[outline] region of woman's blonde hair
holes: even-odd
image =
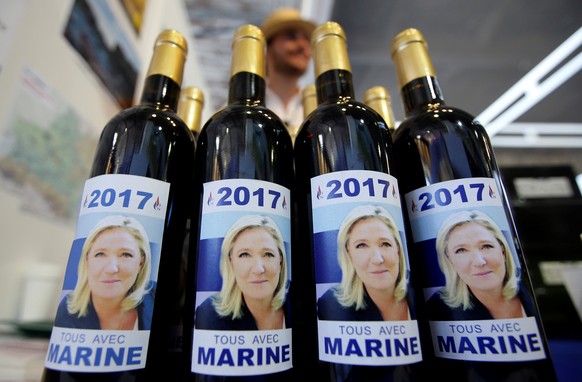
[[[235,275],[230,258],[231,253],[237,239],[243,231],[254,228],[262,228],[272,236],[277,246],[281,260],[281,269],[279,276],[278,284],[275,290],[271,304],[273,310],[277,310],[281,308],[285,302],[287,290],[287,257],[282,235],[276,223],[269,216],[255,215],[247,215],[238,219],[229,229],[224,238],[221,249],[220,268],[220,272],[222,279],[222,285],[221,289],[214,297],[213,304],[217,312],[221,316],[236,319],[241,318],[243,313],[243,298],[242,293],[236,281]]]
[[[122,309],[126,311],[138,306],[147,290],[150,279],[151,269],[151,250],[148,236],[143,226],[135,218],[118,215],[114,215],[106,217],[98,222],[87,237],[83,246],[78,266],[76,286],[68,296],[67,303],[68,312],[71,314],[77,314],[78,318],[86,315],[91,298],[91,292],[88,282],[87,255],[98,236],[107,231],[117,229],[122,229],[130,233],[137,243],[140,250],[143,261],[135,282],[128,292],[122,303]]]
[[[381,206],[369,205],[361,205],[352,209],[344,219],[339,229],[337,240],[338,254],[338,262],[343,275],[340,283],[335,292],[336,297],[342,306],[348,307],[355,306],[356,311],[366,307],[365,298],[365,287],[361,279],[358,277],[347,248],[348,243],[353,226],[358,222],[369,219],[377,219],[384,223],[393,235],[398,245],[399,265],[399,272],[396,281],[394,293],[395,298],[399,301],[406,297],[408,282],[408,275],[403,245],[395,222],[387,210]]]
[[[452,308],[461,307],[465,310],[472,308],[469,288],[457,273],[448,257],[447,249],[450,233],[456,228],[469,223],[475,223],[480,225],[492,233],[502,248],[504,253],[506,269],[506,273],[504,278],[502,295],[508,300],[516,296],[519,290],[519,277],[514,260],[507,241],[498,226],[489,216],[482,212],[478,211],[462,211],[446,218],[439,229],[436,240],[436,246],[439,265],[445,276],[445,286],[440,292],[442,297],[446,304]]]

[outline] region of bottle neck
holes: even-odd
[[[204,105],[204,95],[201,89],[191,86],[181,90],[177,110],[178,115],[186,124],[192,132],[197,133],[200,131],[201,116]]]
[[[165,109],[171,109],[176,113],[180,94],[180,85],[170,78],[160,74],[155,74],[147,77],[145,81],[140,102],[143,105],[149,105]]]
[[[323,73],[316,78],[317,98],[319,103],[327,101],[336,102],[334,101],[343,100],[347,98],[354,98],[354,91],[352,78],[352,74],[349,70],[336,69],[330,70]]]
[[[238,72],[231,77],[229,85],[229,89],[228,104],[239,102],[257,102],[264,103],[266,88],[266,83],[263,77],[257,74],[249,72]]]
[[[430,105],[438,104],[443,105],[445,104],[441,90],[436,77],[430,76],[417,78],[405,84],[401,89],[401,94],[405,115],[408,116],[426,108]]]
[[[386,88],[382,86],[375,86],[368,89],[364,94],[364,98],[363,102],[374,110],[380,114],[386,123],[389,129],[394,129],[395,124],[393,114],[391,103],[391,99]]]

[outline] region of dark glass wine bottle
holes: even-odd
[[[392,174],[393,166],[391,135],[381,116],[369,107],[355,99],[345,32],[338,23],[328,22],[316,27],[311,40],[314,57],[318,106],[305,120],[295,141],[294,152],[296,184],[295,254],[300,257],[293,271],[302,278],[296,289],[300,301],[296,331],[294,360],[298,368],[298,381],[302,378],[323,381],[387,381],[416,380],[416,370],[422,359],[415,310],[408,286],[408,262],[403,220],[397,182]]]
[[[386,123],[389,130],[393,133],[395,128],[395,123],[394,119],[392,106],[391,102],[391,98],[387,89],[383,86],[373,86],[365,91],[364,96],[363,102],[370,107],[380,114]]]
[[[185,87],[181,92],[177,112],[178,116],[183,120],[192,132],[196,141],[201,128],[202,111],[204,106],[204,95],[201,89],[194,87]]]
[[[265,56],[266,42],[262,31],[256,26],[248,24],[238,28],[233,37],[229,92],[227,106],[213,115],[204,125],[199,136],[195,162],[195,200],[190,263],[196,266],[189,268],[187,303],[186,350],[190,358],[191,380],[200,381],[244,380],[253,381],[292,381],[292,331],[295,327],[292,300],[287,293],[295,281],[291,273],[291,191],[293,180],[292,141],[282,120],[264,105],[266,85],[265,78]]]
[[[43,381],[146,381],[167,379],[169,373],[179,378],[178,370],[182,363],[181,356],[182,315],[186,266],[182,254],[187,221],[190,217],[195,145],[192,133],[175,113],[177,107],[187,50],[186,40],[176,30],[164,30],[157,37],[139,105],[123,110],[109,121],[102,131],[90,175],[85,185],[76,233],[65,274],[62,299],[56,316],[46,360]]]
[[[446,104],[439,86],[424,37],[418,30],[411,28],[400,32],[393,40],[391,50],[398,77],[405,118],[394,133],[394,152],[409,236],[411,264],[419,311],[426,319],[420,320],[425,356],[433,368],[426,368],[431,375],[441,375],[451,381],[555,381],[556,377],[524,257],[491,143],[484,127],[469,114]]]

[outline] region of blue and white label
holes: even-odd
[[[131,331],[88,330],[84,329],[69,329],[54,327],[51,335],[51,339],[47,353],[46,366],[50,368],[65,371],[92,372],[111,372],[145,368],[147,349],[147,340],[150,332]]]
[[[120,174],[109,174],[88,179],[85,184],[76,232],[69,257],[61,296],[45,362],[47,368],[64,371],[85,372],[108,372],[140,369],[145,367],[149,340],[159,265],[169,193],[169,183],[145,177]]]
[[[80,211],[80,215],[100,213],[119,213],[130,212],[135,215],[141,215],[160,219],[165,219],[169,189],[169,183],[145,177],[132,175],[118,174],[113,174],[109,175],[101,175],[87,180],[84,190]]]
[[[276,373],[292,368],[292,318],[290,314],[290,302],[287,295],[291,277],[291,217],[290,190],[277,184],[265,181],[249,179],[230,179],[204,183],[203,188],[203,200],[198,248],[195,320],[192,347],[191,371],[200,374],[226,376],[249,376]]]
[[[472,178],[470,179],[455,180],[439,183],[418,189],[405,195],[407,212],[411,223],[412,233],[414,241],[422,240],[433,234],[435,227],[428,222],[440,223],[438,216],[454,211],[467,210],[474,208],[479,208],[494,214],[501,223],[505,225],[504,229],[508,229],[507,221],[502,206],[503,201],[493,178]],[[431,215],[437,215],[433,219]]]
[[[417,272],[417,277],[422,285],[428,313],[434,350],[437,357],[473,361],[488,361],[505,362],[532,361],[546,358],[541,335],[535,316],[534,298],[522,280],[522,264],[517,252],[513,235],[498,185],[493,178],[469,178],[441,182],[415,190],[405,195],[413,240],[419,264],[425,264]]]
[[[510,362],[540,360],[546,358],[543,342],[534,317],[527,317],[520,319],[478,320],[466,321],[431,321],[430,326],[433,337],[433,344],[435,355],[439,357],[451,359],[477,361]]]
[[[270,182],[248,179],[238,179],[236,180],[225,180],[210,182],[204,184],[203,211],[206,214],[228,211],[248,211],[260,213],[276,214],[282,216],[290,217],[290,193],[288,189],[279,185]]]
[[[371,202],[380,202],[392,205],[400,209],[400,198],[397,181],[394,177],[388,174],[366,170],[352,171],[343,171],[326,174],[315,177],[311,179],[312,191],[311,196],[313,209],[334,204],[342,204],[356,201],[360,203]]]
[[[314,255],[317,296],[319,360],[342,364],[378,366],[390,366],[414,363],[422,360],[416,317],[409,307],[408,285],[409,263],[399,192],[396,178],[388,174],[365,170],[348,170],[321,175],[311,179]]]
[[[358,365],[388,366],[415,363],[422,361],[421,347],[417,324],[415,320],[397,322],[393,321],[387,322],[370,321],[350,322],[339,322],[318,320],[320,360],[335,363]]]
[[[201,374],[229,376],[248,375],[259,375],[275,373],[292,368],[292,329],[255,331],[229,331],[201,330],[194,331],[193,342],[195,344],[192,362],[193,371]]]

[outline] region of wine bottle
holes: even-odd
[[[185,266],[182,255],[186,223],[190,216],[195,144],[192,134],[176,113],[188,43],[176,30],[164,30],[157,37],[144,85],[140,104],[121,111],[108,122],[101,133],[89,178],[85,183],[77,227],[64,278],[62,298],[56,316],[45,363],[43,381],[149,381],[167,378],[169,369],[175,376],[181,363],[182,312],[184,295]]]
[[[201,89],[192,86],[182,89],[178,105],[177,114],[186,124],[192,132],[196,141],[200,131],[202,111],[204,106],[204,95]]]
[[[192,134],[196,142],[201,129],[201,120],[204,103],[204,95],[202,89],[192,86],[182,88],[178,103],[177,114],[188,127]],[[191,237],[192,215],[190,215],[186,226],[186,233],[184,239],[184,244],[182,250],[183,262],[186,268],[188,267]],[[181,367],[181,371],[185,377],[188,375],[188,371],[189,360],[184,357]],[[183,338],[184,328],[183,326],[185,313],[182,309],[181,316],[181,320],[182,326],[179,327],[179,334],[181,339]],[[184,343],[182,339],[179,343],[179,348],[182,355],[183,351]],[[186,281],[183,280],[184,289],[182,297],[185,299],[185,285]]]
[[[395,128],[395,124],[391,102],[391,98],[387,89],[383,86],[373,86],[365,91],[364,96],[364,103],[373,109],[380,114],[386,123],[389,130],[393,132]]]
[[[305,119],[317,106],[317,94],[315,84],[309,84],[303,88],[302,93],[302,98],[303,114]]]
[[[489,138],[483,126],[465,111],[446,105],[428,51],[426,40],[419,30],[412,28],[402,31],[394,37],[390,51],[396,68],[405,118],[394,133],[394,152],[409,236],[411,265],[419,312],[427,319],[420,320],[425,356],[433,368],[427,368],[432,375],[445,375],[451,381],[552,381],[556,378],[535,297],[507,197]]]
[[[380,114],[355,99],[345,32],[337,22],[327,22],[317,27],[312,36],[318,106],[304,121],[294,145],[297,215],[294,239],[296,257],[302,256],[293,272],[302,276],[297,292],[301,299],[295,348],[294,359],[299,368],[298,379],[312,377],[316,380],[351,381],[381,381],[414,380],[422,357],[415,309],[408,288],[408,262],[405,235],[397,181],[393,174],[392,143],[390,133]]]
[[[266,85],[265,78],[265,55],[266,43],[263,33],[257,26],[246,24],[236,30],[232,43],[232,58],[227,105],[211,117],[204,125],[199,136],[195,160],[195,209],[193,221],[190,264],[194,264],[188,278],[186,338],[190,339],[186,349],[191,363],[191,379],[197,381],[221,381],[230,379],[260,381],[278,381],[293,380],[292,333],[294,327],[293,300],[288,296],[291,281],[291,189],[293,181],[292,141],[283,121],[264,105]]]

